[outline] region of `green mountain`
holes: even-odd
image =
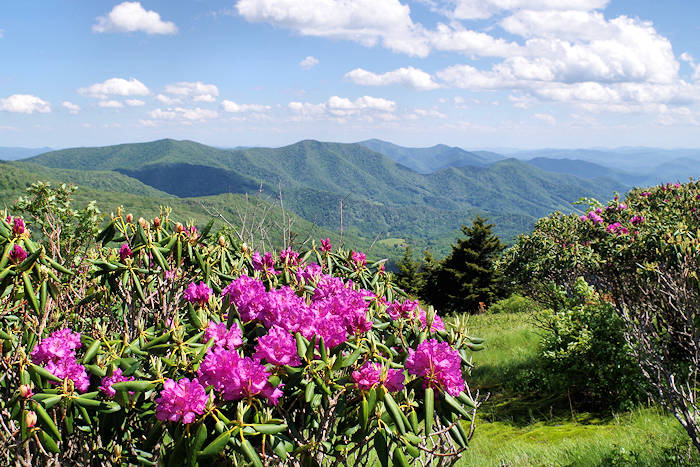
[[[428,247],[444,254],[457,235],[459,227],[478,212],[497,224],[497,233],[507,240],[530,228],[536,219],[556,209],[572,211],[571,202],[581,197],[607,198],[613,191],[624,188],[620,183],[604,178],[584,180],[570,175],[548,172],[512,158],[483,166],[447,167],[428,174],[421,174],[361,144],[343,144],[307,140],[279,148],[218,149],[189,141],[161,140],[149,143],[127,144],[96,148],[77,148],[51,152],[32,158],[28,162],[55,169],[85,171],[98,180],[100,171],[118,174],[179,198],[212,196],[228,193],[254,193],[275,198],[281,193],[285,206],[308,221],[329,229],[340,230],[341,206],[344,232],[359,237],[376,238],[395,247],[409,240],[417,249]]]
[[[478,166],[484,166],[503,158],[501,155],[479,154],[466,151],[458,147],[453,147],[441,144],[425,148],[416,148],[399,146],[392,143],[377,139],[371,139],[357,143],[387,156],[393,160],[421,174],[428,174],[447,167]]]

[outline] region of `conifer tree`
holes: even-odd
[[[413,295],[418,295],[422,288],[422,278],[419,273],[421,262],[413,260],[413,251],[410,245],[406,245],[403,258],[396,265],[398,269],[396,284],[406,292]]]
[[[434,306],[445,311],[466,312],[475,313],[480,307],[481,302],[485,306],[504,295],[501,278],[494,266],[494,262],[505,247],[494,233],[492,224],[487,224],[484,218],[476,215],[470,227],[462,225],[463,238],[458,239],[456,245],[452,245],[452,251],[426,278],[423,297]]]

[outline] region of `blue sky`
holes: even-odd
[[[256,145],[277,146],[308,138],[348,142],[377,137],[405,145],[426,146],[442,142],[469,148],[491,147],[700,146],[700,2],[680,0],[325,0],[134,1],[28,0],[2,3],[0,13],[0,146],[58,147],[103,145],[165,138],[190,139],[218,146]]]

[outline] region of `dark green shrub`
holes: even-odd
[[[514,294],[509,297],[498,301],[492,304],[487,311],[489,313],[503,313],[536,312],[541,310],[541,307],[538,303],[531,299],[518,294]]]
[[[624,322],[617,314],[613,305],[598,294],[594,288],[580,278],[574,284],[572,292],[567,296],[561,291],[563,301],[567,304],[565,308],[539,320],[538,325],[543,331],[541,354],[544,369],[552,385],[566,391],[579,402],[610,406],[630,404],[638,400],[640,396],[639,381],[641,377],[640,371],[630,354],[624,335]]]

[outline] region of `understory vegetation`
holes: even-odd
[[[374,261],[358,250],[339,247],[330,237],[298,244],[283,223],[279,251],[264,251],[273,243],[244,225],[178,222],[165,207],[147,220],[119,208],[105,220],[95,202],[75,207],[72,187],[36,183],[0,218],[0,333],[3,373],[0,383],[0,450],[7,464],[86,463],[161,465],[423,465],[578,466],[697,465],[700,460],[700,438],[696,384],[700,362],[700,283],[697,272],[700,247],[700,184],[692,182],[634,190],[605,204],[585,198],[583,214],[554,213],[539,220],[533,229],[506,248],[485,218],[474,216],[442,260],[427,250],[418,262],[409,246],[393,274],[384,259]]]

